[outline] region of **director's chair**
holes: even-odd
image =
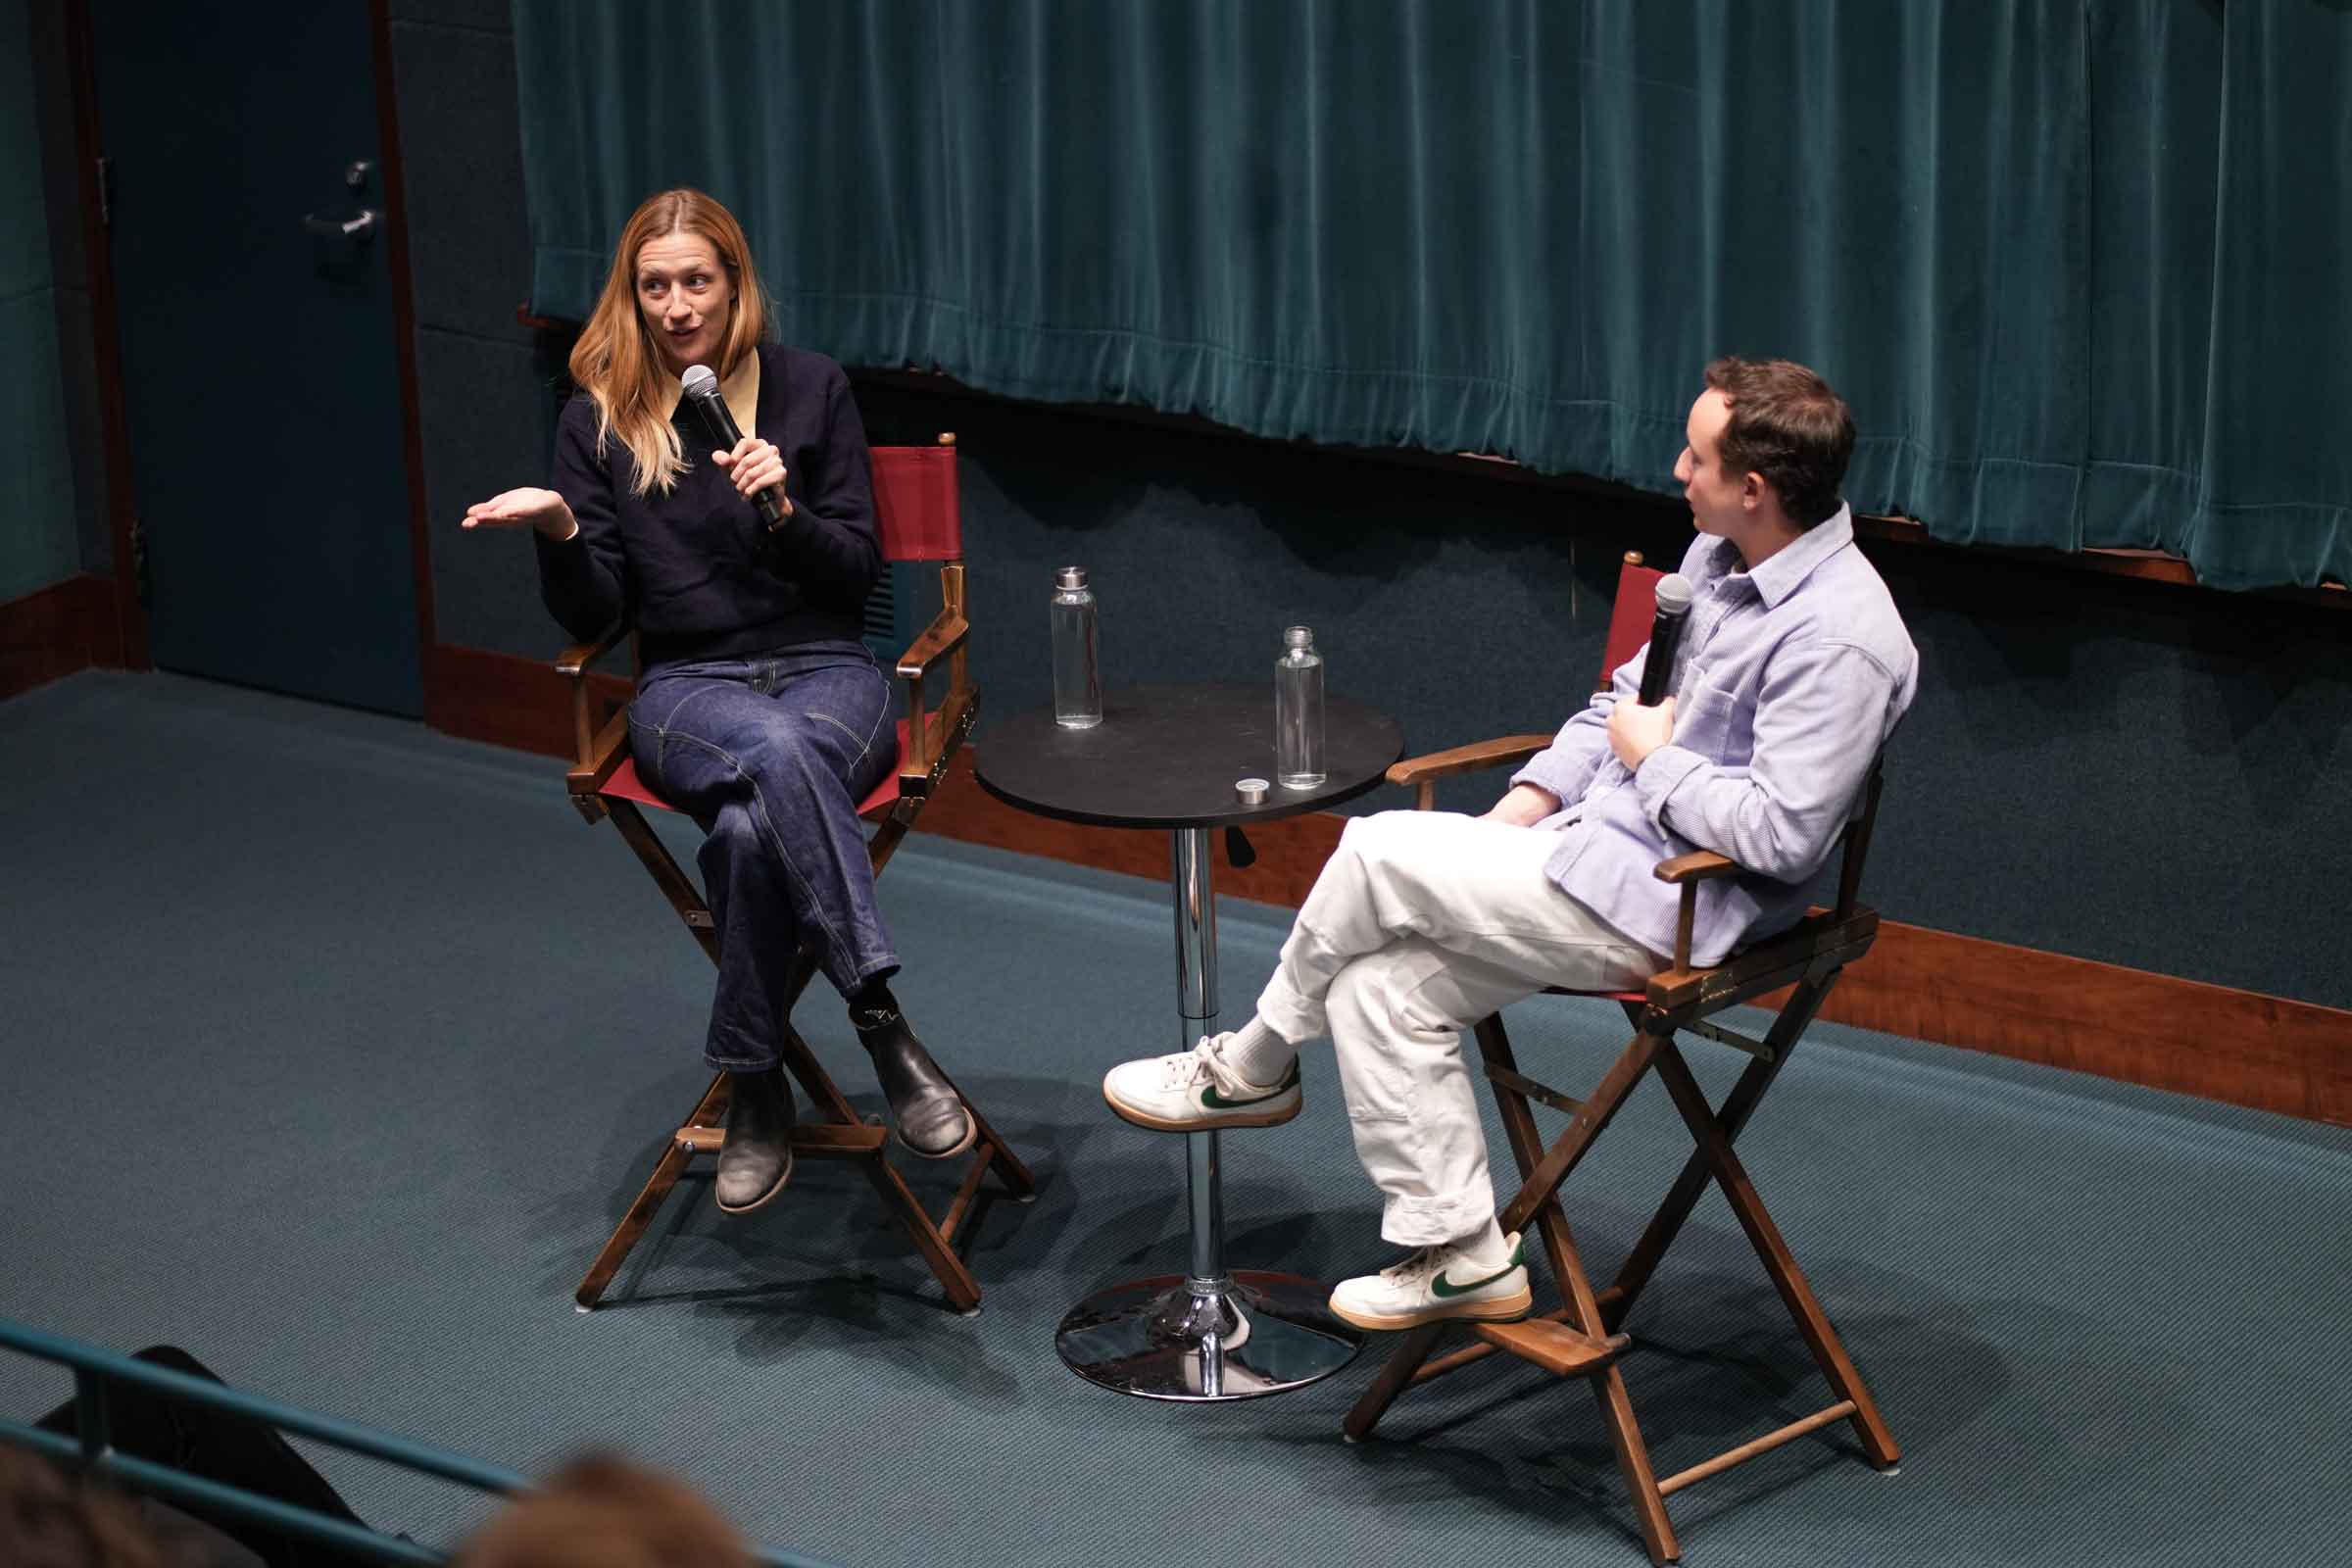
[[[967,675],[965,599],[956,447],[952,433],[933,446],[870,448],[876,519],[886,561],[940,563],[941,610],[897,662],[897,674],[906,682],[907,715],[899,721],[900,765],[858,806],[859,817],[878,825],[867,844],[873,871],[879,876],[974,725],[979,694]],[[815,1107],[816,1118],[798,1121],[790,1137],[796,1157],[854,1159],[909,1235],[955,1307],[968,1314],[978,1309],[981,1290],[952,1245],[992,1166],[1009,1195],[1024,1202],[1035,1195],[1034,1178],[967,1096],[979,1137],[960,1184],[942,1217],[935,1220],[889,1161],[886,1128],[860,1118],[796,1030],[787,1025],[780,1046],[782,1060]],[[674,809],[639,776],[630,754],[625,708],[598,725],[588,668],[628,635],[621,625],[598,641],[565,649],[557,666],[570,680],[577,760],[566,779],[571,801],[590,823],[610,817],[694,938],[715,964],[719,950],[712,917],[700,893],[651,828],[641,808]],[[647,1182],[581,1281],[574,1296],[581,1310],[592,1310],[692,1159],[722,1148],[730,1078],[721,1071],[676,1129]],[[925,691],[945,662],[948,687],[937,707],[926,709]],[[786,1011],[808,983],[813,968],[804,959],[788,992]]]
[[[1866,954],[1876,937],[1880,916],[1855,901],[1882,790],[1877,762],[1844,833],[1838,904],[1708,969],[1693,969],[1689,958],[1698,884],[1741,870],[1725,857],[1701,850],[1659,862],[1653,874],[1682,890],[1674,961],[1641,992],[1553,994],[1602,996],[1622,1006],[1636,1033],[1588,1098],[1580,1101],[1521,1073],[1499,1014],[1481,1021],[1474,1030],[1522,1184],[1497,1218],[1506,1234],[1537,1222],[1562,1305],[1520,1322],[1467,1324],[1472,1343],[1430,1360],[1446,1323],[1406,1331],[1386,1366],[1343,1421],[1349,1441],[1364,1439],[1402,1391],[1502,1351],[1592,1387],[1653,1562],[1663,1565],[1681,1556],[1664,1499],[1681,1489],[1841,1420],[1849,1422],[1870,1462],[1890,1474],[1900,1458],[1894,1439],[1735,1152],[1736,1141],[1845,966]],[[1618,1363],[1634,1343],[1621,1326],[1709,1182],[1719,1185],[1835,1396],[1830,1404],[1664,1479],[1655,1476]],[[1656,1071],[1696,1147],[1609,1287],[1592,1290],[1557,1192],[1642,1079]],[[1416,788],[1416,808],[1432,809],[1437,779],[1522,762],[1552,743],[1549,735],[1525,735],[1467,746],[1395,763],[1388,781]],[[1646,641],[1660,572],[1625,556],[1601,673],[1601,687]],[[1678,1034],[1691,1034],[1743,1052],[1752,1058],[1720,1106],[1710,1106],[1675,1041]],[[1750,1039],[1709,1021],[1713,1013],[1785,987],[1794,987],[1763,1040]],[[1567,1114],[1569,1124],[1548,1146],[1540,1138],[1531,1101]]]

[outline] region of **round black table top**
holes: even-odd
[[[1289,790],[1274,782],[1274,692],[1271,680],[1261,684],[1218,683],[1148,684],[1106,692],[1103,721],[1089,729],[1062,729],[1047,707],[984,725],[974,744],[976,774],[987,792],[1016,808],[1053,818],[1102,825],[1145,828],[1204,829],[1293,816],[1349,800],[1374,788],[1404,748],[1396,722],[1365,705],[1333,695],[1325,698],[1326,782],[1311,789]],[[1246,777],[1264,779],[1269,785],[1263,804],[1248,806],[1236,795],[1236,781]]]

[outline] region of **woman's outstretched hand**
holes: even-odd
[[[719,468],[728,472],[739,494],[747,498],[760,490],[773,486],[784,516],[792,515],[793,507],[784,490],[786,471],[779,450],[772,444],[754,436],[746,436],[730,451],[712,453],[712,460]]]
[[[577,530],[576,521],[563,497],[550,489],[521,486],[469,507],[461,524],[461,528],[530,526],[550,540],[560,542],[572,536]]]

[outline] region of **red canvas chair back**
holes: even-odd
[[[1628,552],[1623,562],[1596,690],[1608,690],[1615,671],[1638,653],[1648,639],[1654,619],[1656,585],[1667,573],[1642,565],[1641,554]]]
[[[932,446],[878,446],[870,449],[875,508],[883,556],[891,562],[949,562],[962,559],[957,455],[951,436]]]

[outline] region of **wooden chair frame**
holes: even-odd
[[[779,1046],[782,1060],[815,1108],[818,1119],[798,1121],[790,1138],[796,1157],[854,1159],[911,1239],[956,1309],[968,1314],[978,1311],[982,1291],[953,1246],[992,1167],[1010,1197],[1025,1203],[1036,1196],[1033,1175],[967,1096],[979,1138],[958,1188],[942,1215],[935,1220],[887,1157],[888,1130],[859,1116],[797,1031],[788,1025]],[[897,661],[897,673],[907,685],[896,795],[864,814],[879,825],[867,844],[873,871],[880,875],[973,727],[980,696],[967,673],[964,564],[958,558],[940,564],[942,609]],[[587,676],[593,664],[630,637],[624,625],[596,641],[564,649],[556,667],[569,681],[577,759],[566,779],[572,804],[590,824],[610,817],[689,932],[715,965],[719,955],[714,921],[700,892],[650,826],[636,798],[611,792],[614,776],[630,756],[625,703],[598,723],[598,696]],[[719,1072],[676,1130],[644,1186],[574,1292],[580,1310],[592,1310],[694,1157],[721,1150],[729,1099],[729,1075]],[[936,708],[925,709],[925,689],[945,661],[948,689]],[[804,960],[788,987],[787,1012],[810,979],[813,967]],[[954,434],[942,434],[940,445],[953,447]]]
[[[1613,994],[1636,1032],[1588,1098],[1578,1100],[1521,1073],[1499,1014],[1481,1021],[1474,1030],[1522,1184],[1497,1217],[1506,1234],[1536,1222],[1563,1304],[1518,1323],[1467,1324],[1473,1343],[1431,1360],[1446,1323],[1409,1330],[1343,1423],[1349,1441],[1362,1440],[1402,1391],[1502,1351],[1591,1384],[1630,1491],[1644,1544],[1657,1565],[1678,1560],[1681,1549],[1663,1499],[1680,1490],[1841,1420],[1848,1421],[1871,1464],[1892,1474],[1900,1452],[1860,1375],[1758,1195],[1733,1146],[1846,965],[1867,954],[1879,930],[1879,915],[1856,900],[1882,789],[1881,768],[1874,762],[1859,810],[1845,829],[1838,905],[1712,968],[1692,968],[1690,954],[1698,885],[1741,870],[1726,857],[1702,851],[1660,861],[1653,874],[1682,890],[1673,965],[1650,979],[1644,993]],[[1665,1478],[1655,1476],[1618,1363],[1634,1344],[1622,1325],[1709,1182],[1718,1184],[1836,1397],[1811,1413]],[[1609,1287],[1592,1289],[1557,1192],[1643,1077],[1656,1070],[1693,1140],[1694,1149]],[[1517,764],[1550,745],[1552,736],[1524,734],[1396,762],[1387,779],[1416,789],[1416,808],[1430,809],[1439,778]],[[1752,1059],[1718,1107],[1710,1105],[1675,1042],[1681,1032],[1744,1051]],[[1708,1021],[1713,1012],[1792,986],[1763,1041],[1751,1039]],[[1547,1147],[1539,1134],[1531,1101],[1568,1114],[1569,1124]]]

